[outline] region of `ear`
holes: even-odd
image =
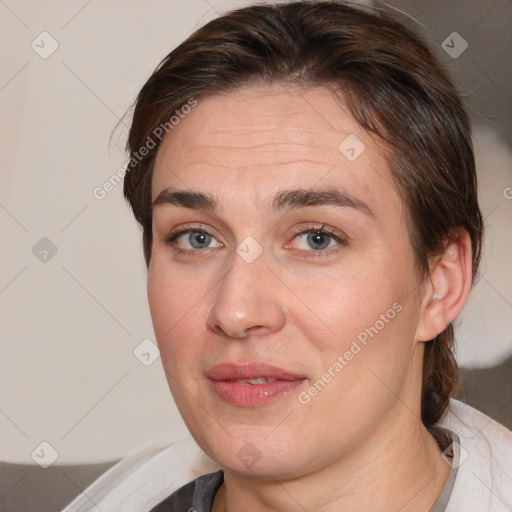
[[[421,311],[416,333],[416,341],[425,342],[433,339],[446,328],[449,323],[453,321],[466,303],[472,284],[472,252],[470,236],[466,231],[461,229],[448,240],[443,254],[435,259],[431,264],[430,275],[424,289]]]

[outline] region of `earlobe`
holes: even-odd
[[[427,284],[424,291],[419,322],[416,333],[416,339],[421,342],[427,342],[434,338],[446,328],[449,323],[453,321],[466,303],[472,284],[472,254],[471,241],[468,233],[464,230],[460,230],[448,240],[444,253],[433,260]]]

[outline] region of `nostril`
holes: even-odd
[[[226,336],[226,334],[223,330],[219,325],[215,324],[210,326],[211,332],[212,330],[214,334],[221,336]]]
[[[229,338],[242,339],[247,337],[247,331],[235,332],[232,330],[229,332],[220,325],[219,324],[215,324],[210,326],[211,331],[212,331],[218,336],[225,338]]]
[[[240,339],[246,339],[249,335],[254,334],[254,335],[261,334],[269,328],[267,326],[261,325],[252,326],[248,328],[244,329],[240,329],[240,331],[230,330],[224,329],[220,324],[213,324],[210,328],[216,335],[229,338]]]
[[[258,326],[253,326],[247,329],[246,328],[246,333],[251,332],[249,333],[255,332],[259,332],[257,331],[264,330],[265,328],[265,326],[261,325],[256,325]]]

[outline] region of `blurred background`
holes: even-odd
[[[0,484],[0,510],[17,510],[23,499],[50,481],[59,481],[60,491],[48,510],[57,510],[114,461],[152,442],[173,442],[188,435],[174,405],[158,357],[146,299],[145,272],[139,230],[122,198],[122,184],[101,193],[97,192],[126,162],[124,147],[128,121],[121,118],[154,68],[165,55],[197,28],[223,11],[254,2],[231,0],[152,0],[148,1],[80,0],[0,0],[0,143],[2,159],[0,177],[0,344],[0,461],[4,461]],[[466,102],[474,125],[482,210],[486,221],[487,233],[481,277],[462,316],[457,321],[457,357],[465,369],[461,398],[512,428],[512,230],[512,0],[393,0],[372,4],[395,12],[398,18],[425,36],[456,82]],[[81,466],[81,473],[58,471],[73,466]]]

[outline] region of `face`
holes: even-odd
[[[148,294],[153,323],[169,386],[186,424],[201,447],[225,469],[256,477],[271,474],[275,477],[292,478],[335,464],[385,435],[394,424],[418,421],[412,411],[419,410],[422,354],[416,342],[420,310],[417,273],[401,204],[386,162],[384,148],[358,125],[339,100],[323,88],[294,91],[289,87],[274,85],[247,88],[200,98],[196,107],[163,141],[157,156],[152,186],[154,206],[152,254],[148,278]]]

